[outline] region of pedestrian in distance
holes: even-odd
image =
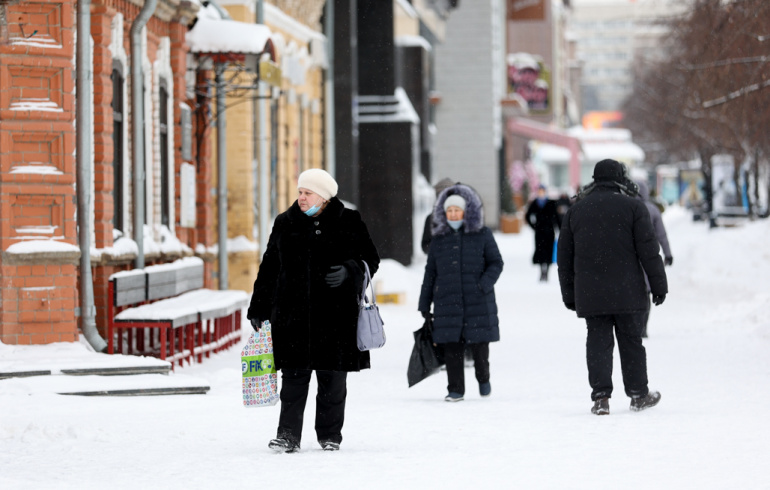
[[[562,192],[559,197],[556,201],[557,213],[559,223],[561,223],[565,214],[569,208],[572,204],[572,201],[566,192]]]
[[[475,374],[481,397],[488,397],[491,393],[489,362],[489,343],[499,341],[499,325],[494,287],[503,269],[503,261],[491,231],[484,226],[482,201],[473,189],[463,184],[455,184],[441,193],[434,209],[433,222],[433,239],[428,254],[418,307],[424,318],[433,320],[433,341],[443,347],[448,381],[448,394],[444,400],[454,402],[463,400],[465,392],[463,353],[466,344],[473,353]]]
[[[337,197],[338,185],[329,173],[321,169],[310,169],[301,173],[298,180],[298,198],[289,209],[276,217],[260,266],[247,316],[255,330],[267,319],[272,325],[275,366],[282,372],[281,406],[277,435],[267,446],[278,452],[292,453],[300,449],[304,412],[312,374],[315,370],[318,387],[316,402],[315,430],[318,442],[324,450],[338,450],[341,442],[347,390],[346,383],[347,374],[371,367],[369,353],[358,351],[356,329],[364,276],[364,260],[373,274],[377,271],[380,260],[376,248],[358,211],[346,209]]]
[[[426,218],[421,243],[421,247],[424,253],[428,254],[429,249],[432,238],[432,233],[433,211]],[[444,178],[434,185],[433,187],[435,191],[437,200],[443,190],[453,185],[455,182],[448,178]]]
[[[527,223],[535,231],[535,249],[532,260],[533,264],[539,264],[541,271],[540,282],[547,282],[549,269],[552,262],[554,253],[555,231],[560,226],[560,222],[557,210],[556,202],[548,198],[546,194],[546,188],[542,185],[538,187],[537,196],[529,205],[525,217]]]
[[[635,197],[637,193],[636,185],[628,179],[626,166],[614,160],[602,160],[595,165],[593,176],[594,182],[580,191],[577,202],[569,209],[562,224],[558,246],[558,272],[563,302],[567,308],[576,311],[578,318],[585,318],[587,327],[586,356],[593,405],[591,412],[597,415],[609,415],[609,401],[613,391],[612,377],[614,344],[617,337],[625,394],[631,398],[630,410],[638,411],[655,406],[661,398],[660,392],[650,392],[648,386],[646,353],[641,336],[647,304],[645,273],[648,278],[655,306],[662,304],[668,292],[666,275],[657,240],[645,205]]]
[[[638,198],[644,203],[648,210],[655,234],[659,244],[664,254],[664,264],[669,267],[674,263],[665,227],[663,223],[661,212],[657,205],[650,201],[650,192],[647,183],[642,180],[636,181],[639,191]],[[649,282],[647,280],[647,309],[643,319],[642,339],[648,337],[647,328],[651,307],[651,303]]]

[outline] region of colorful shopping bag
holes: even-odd
[[[242,381],[243,401],[245,407],[271,406],[276,404],[279,399],[277,384],[277,373],[274,360],[272,341],[271,325],[269,321],[264,321],[258,332],[254,332],[241,352]]]

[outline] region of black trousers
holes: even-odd
[[[343,426],[346,395],[346,372],[330,371],[316,371],[318,390],[316,398],[316,409],[315,426],[318,442],[331,441],[341,444],[342,438],[341,431]],[[308,394],[312,370],[300,370],[282,369],[282,385],[280,394],[281,408],[279,423],[277,434],[278,438],[286,438],[299,444],[301,440],[304,412]]]
[[[490,377],[489,366],[489,343],[472,343],[458,342],[452,343],[441,344],[444,350],[445,361],[448,380],[448,391],[458,393],[464,395],[465,391],[464,372],[464,353],[466,345],[471,351],[474,361],[475,376],[479,384],[489,382]]]
[[[612,380],[614,343],[617,336],[625,394],[631,397],[645,396],[648,392],[646,353],[641,337],[643,314],[623,314],[586,317],[587,331],[586,353],[589,381],[592,390],[591,399],[595,400],[599,398],[611,397],[613,389]]]

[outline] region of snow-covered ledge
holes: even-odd
[[[75,265],[79,264],[80,254],[80,250],[76,245],[52,240],[28,240],[13,244],[6,249],[2,254],[3,265],[26,265],[43,263],[57,265]]]

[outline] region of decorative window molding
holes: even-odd
[[[144,143],[145,209],[144,226],[153,231],[156,222],[154,212],[155,195],[154,190],[154,160],[156,139],[154,138],[156,117],[153,109],[158,106],[153,102],[157,99],[156,86],[153,82],[153,67],[148,55],[147,27],[142,28],[141,45],[141,51],[143,78],[143,102],[144,108],[143,112],[144,120],[143,120],[145,144]],[[152,238],[156,240],[160,238],[153,233]]]
[[[121,163],[115,168],[122,172],[120,179],[116,178],[115,182],[120,183],[122,187],[117,193],[114,188],[113,195],[121,201],[114,203],[114,209],[116,213],[121,213],[119,219],[114,220],[113,224],[122,223],[121,232],[126,236],[131,236],[133,223],[130,218],[131,200],[131,195],[129,183],[131,182],[131,163],[129,149],[129,108],[128,104],[129,98],[128,83],[130,66],[127,54],[124,48],[124,18],[122,13],[118,13],[112,18],[111,29],[111,41],[109,47],[112,54],[113,68],[118,70],[122,78],[121,111],[122,120],[121,149],[120,153]]]
[[[154,132],[157,145],[157,155],[155,168],[158,193],[157,198],[157,222],[167,225],[172,234],[175,230],[175,166],[174,143],[174,76],[171,66],[171,43],[169,37],[161,37],[158,53],[158,58],[155,62],[153,92],[155,106],[158,109],[153,111]],[[164,129],[161,125],[161,91],[165,94],[163,112],[166,119]],[[164,209],[164,201],[168,206]]]

